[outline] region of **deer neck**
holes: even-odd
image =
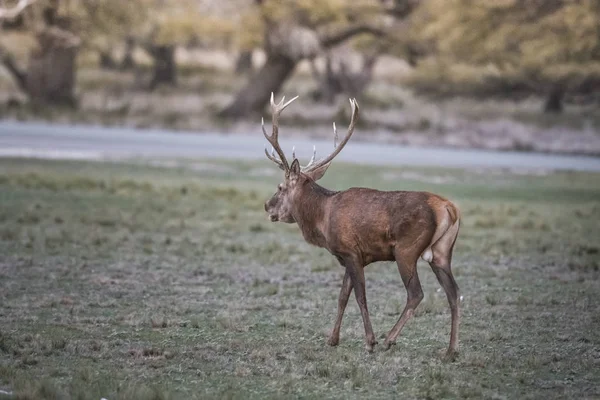
[[[327,189],[310,180],[302,187],[301,191],[297,196],[293,213],[294,218],[307,242],[320,247],[326,247],[327,243],[325,232],[325,223],[329,200],[336,192]]]

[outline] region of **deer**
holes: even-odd
[[[417,270],[417,262],[419,257],[428,262],[447,297],[451,315],[450,343],[444,358],[453,361],[458,354],[459,308],[459,289],[451,270],[451,260],[460,225],[460,211],[451,201],[430,192],[406,191],[382,191],[369,188],[357,187],[339,191],[330,190],[317,183],[324,175],[333,160],[350,140],[357,124],[359,109],[356,99],[350,99],[352,113],[346,135],[339,144],[336,126],[333,122],[334,140],[334,150],[326,157],[316,161],[316,147],[307,166],[301,166],[293,149],[291,165],[288,161],[278,141],[280,115],[298,96],[286,102],[284,96],[279,103],[275,103],[273,92],[270,101],[272,112],[272,133],[268,134],[262,119],[262,132],[272,148],[270,154],[265,146],[265,155],[284,172],[284,180],[278,186],[274,195],[263,205],[270,221],[297,224],[306,242],[325,249],[333,255],[345,270],[338,299],[337,314],[333,328],[327,340],[329,346],[338,346],[342,319],[352,290],[361,313],[365,334],[365,350],[372,353],[377,342],[370,320],[366,297],[364,267],[378,261],[395,261],[407,293],[407,301],[399,318],[385,338],[384,347],[386,351],[395,345],[398,336],[424,297]]]

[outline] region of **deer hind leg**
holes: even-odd
[[[346,270],[343,280],[338,300],[338,310],[336,319],[334,327],[328,339],[327,343],[331,346],[337,346],[339,342],[340,331],[343,315],[348,302],[349,297],[352,290],[352,282],[348,270]]]
[[[453,249],[458,234],[459,226],[459,222],[457,219],[454,224],[450,227],[432,247],[433,256],[430,265],[439,282],[445,291],[449,303],[451,314],[451,324],[450,343],[446,355],[446,360],[454,360],[458,353],[458,335],[460,319],[459,300],[459,289],[451,270],[451,261]]]
[[[365,347],[368,352],[373,352],[373,346],[377,344],[370,320],[367,304],[366,295],[364,271],[364,267],[359,263],[354,261],[350,262],[345,262],[346,270],[350,277],[358,305],[362,316],[365,332]]]
[[[395,344],[396,340],[407,321],[414,315],[414,311],[424,297],[419,278],[417,273],[416,264],[418,256],[405,255],[401,250],[395,250],[395,256],[399,272],[407,291],[407,301],[404,310],[396,323],[390,331],[387,336],[384,343],[385,348],[388,349]]]

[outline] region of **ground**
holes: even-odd
[[[351,298],[343,323],[339,347],[327,347],[326,336],[333,325],[343,270],[326,251],[305,244],[296,226],[269,222],[262,207],[280,179],[280,171],[267,161],[243,163],[214,160],[178,160],[165,169],[142,161],[111,164],[102,163],[0,159],[0,389],[18,395],[3,398],[151,399],[202,398],[498,398],[600,398],[600,296],[599,220],[600,202],[599,174],[562,172],[519,175],[500,170],[471,171],[440,169],[386,168],[333,164],[322,184],[340,190],[352,186],[435,191],[453,200],[462,209],[463,224],[455,250],[453,269],[463,296],[459,359],[450,364],[441,360],[449,341],[450,317],[446,299],[427,263],[418,264],[426,297],[391,351],[377,346],[373,355],[364,352],[362,323],[356,302]],[[366,268],[367,294],[375,334],[381,338],[397,320],[405,302],[405,291],[394,263],[377,263]]]
[[[410,77],[408,66],[399,59],[384,57],[379,62],[373,82],[359,102],[362,111],[359,123],[363,140],[410,145],[533,151],[576,154],[600,155],[600,114],[597,103],[585,104],[567,104],[562,115],[542,114],[543,98],[534,96],[516,101],[477,97],[427,98],[416,95],[405,78]],[[234,53],[211,50],[179,51],[180,73],[177,87],[161,87],[151,93],[145,89],[150,79],[150,65],[140,68],[140,73],[98,70],[96,56],[82,54],[77,79],[78,110],[56,109],[32,110],[7,73],[0,67],[0,118],[78,123],[217,132],[254,134],[259,115],[237,122],[216,118],[217,113],[227,105],[250,77],[233,74]],[[302,63],[280,94],[290,97],[300,94],[300,99],[284,113],[282,119],[288,135],[331,137],[331,122],[341,123],[350,117],[347,99],[341,97],[333,104],[315,103],[310,95],[317,87],[306,63]],[[20,64],[25,65],[27,56],[22,54]],[[476,73],[471,80],[478,82],[482,79]]]

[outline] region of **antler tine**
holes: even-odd
[[[265,153],[267,157],[278,165],[280,169],[284,170],[283,164],[275,155],[275,151],[273,147],[271,149],[270,155],[265,145]],[[316,146],[313,146],[313,153],[311,157],[311,158],[306,166],[301,166],[301,170],[304,171],[308,168],[314,163],[316,156]],[[295,147],[296,146],[293,146],[292,153],[292,158],[296,160]]]
[[[280,146],[278,141],[279,119],[280,113],[291,103],[299,97],[297,96],[285,103],[285,96],[283,96],[281,101],[276,104],[274,100],[274,94],[272,91],[270,101],[272,112],[272,131],[271,135],[267,134],[264,124],[264,119],[262,119],[262,130],[265,137],[279,156],[279,160],[276,160],[273,154],[269,156],[265,148],[265,151],[269,159],[277,163],[277,165],[285,171],[289,171],[289,165],[284,153]]]
[[[316,156],[316,145],[313,145],[313,154],[310,160],[308,165],[306,166],[312,165],[310,164],[314,163]]]
[[[266,145],[264,150],[267,157],[270,160],[277,164],[279,168],[285,171],[284,165],[283,165],[282,161],[276,158],[275,156],[273,146],[271,149],[271,154],[269,154]]]
[[[278,135],[277,118],[274,113],[273,118],[273,133],[270,135],[267,133],[264,124],[264,117],[262,120],[262,130],[265,137],[279,156],[279,160],[275,159],[275,157],[268,154],[268,152],[265,147],[265,152],[268,158],[276,163],[279,167],[285,171],[289,170],[289,165],[285,156],[279,145],[278,140]]]
[[[296,96],[288,101],[284,103],[285,99],[285,96],[283,96],[280,102],[276,104],[274,100],[274,94],[272,91],[270,101],[273,112],[274,113],[280,114],[285,108],[299,97],[300,96]]]
[[[347,143],[352,135],[354,131],[358,118],[359,112],[359,108],[356,99],[349,99],[351,105],[352,111],[351,121],[350,122],[347,133],[346,135],[338,146],[337,143],[338,136],[337,135],[337,129],[335,123],[333,123],[334,137],[334,151],[330,155],[314,164],[309,163],[311,169],[306,169],[306,172],[319,168],[326,164],[330,163],[341,151]]]
[[[334,121],[333,123],[334,140],[334,150],[337,146],[338,135],[336,125]]]
[[[301,166],[301,171],[304,172],[309,171],[315,161],[316,157],[316,146],[313,146],[313,153],[311,157],[311,158],[306,166]]]

